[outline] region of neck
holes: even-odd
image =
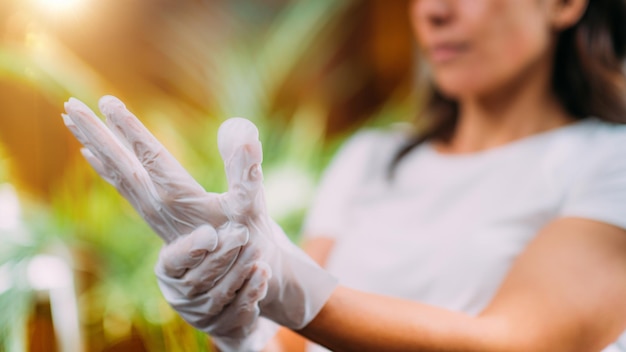
[[[470,153],[495,147],[541,132],[560,127],[572,122],[574,118],[568,115],[552,91],[551,82],[551,68],[548,64],[541,67],[533,67],[523,72],[517,80],[506,87],[500,87],[495,93],[478,96],[463,97],[459,99],[459,118],[450,142],[440,146],[441,151],[453,153]]]

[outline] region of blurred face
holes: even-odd
[[[538,64],[552,63],[552,48],[554,41],[553,29],[550,20],[550,1],[534,0],[413,0],[411,10],[411,18],[419,46],[430,65],[436,85],[444,95],[457,99],[467,96],[479,96],[493,93],[525,76]]]

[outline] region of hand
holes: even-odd
[[[237,225],[216,230],[205,224],[189,235],[184,236],[164,247],[161,251],[155,271],[161,291],[168,302],[179,314],[185,320],[193,326],[212,335],[214,344],[223,352],[238,351],[261,351],[278,330],[278,325],[266,319],[258,319],[260,312],[258,302],[264,298],[267,292],[267,281],[270,274],[266,263],[255,261],[254,251],[244,249],[238,258],[249,264],[235,266],[228,272],[228,276],[224,278],[223,260],[230,251],[240,251],[241,243],[247,236],[247,228]]]
[[[256,262],[265,263],[270,270],[271,274],[267,283],[267,292],[265,296],[259,303],[260,312],[261,316],[294,330],[300,330],[313,320],[330,297],[337,285],[337,280],[317,264],[304,252],[290,241],[278,224],[269,218],[265,213],[255,218],[250,218],[247,225],[251,232],[248,243],[243,247],[242,253],[233,264],[233,268],[223,276],[223,280],[232,280],[235,273]],[[245,293],[237,292],[232,301],[252,303],[253,297],[247,298]],[[190,284],[200,286],[202,280]]]
[[[133,206],[158,235],[169,244],[164,247],[156,269],[160,286],[166,299],[190,324],[215,335],[228,331],[230,338],[217,339],[218,345],[233,346],[250,345],[250,338],[255,336],[258,346],[257,303],[265,294],[268,271],[263,269],[262,263],[236,268],[231,280],[219,280],[229,270],[249,236],[249,230],[237,222],[243,218],[257,198],[254,185],[261,182],[260,165],[263,155],[251,153],[248,145],[259,144],[256,128],[249,123],[237,127],[236,132],[226,123],[221,130],[219,147],[226,164],[226,171],[230,190],[224,194],[208,193],[191,177],[175,159],[125,107],[122,102],[113,97],[102,97],[99,108],[107,117],[107,126],[82,102],[72,98],[65,105],[67,114],[63,115],[64,123],[83,145],[82,153],[98,174],[115,187]],[[249,311],[233,319],[233,308],[222,309],[229,301],[224,293],[237,291],[256,293],[247,295]],[[184,283],[195,282],[194,278],[205,278],[205,282],[192,288]],[[206,304],[210,304],[210,310],[201,310],[205,321],[197,321],[198,309],[207,308]],[[255,333],[243,339],[238,338],[253,329]],[[199,226],[198,230],[190,235],[184,235]],[[183,287],[182,291],[176,291],[175,286]],[[227,231],[228,237],[220,236]]]
[[[228,272],[221,273],[223,282],[236,282],[244,280],[246,273],[263,263],[268,268],[260,271],[270,273],[267,290],[259,304],[261,315],[291,329],[299,329],[305,326],[315,317],[337,285],[336,280],[320,267],[288,239],[281,228],[268,216],[265,202],[262,182],[248,182],[229,185],[233,195],[227,199],[235,203],[228,206],[237,209],[237,215],[230,220],[251,232],[248,241]],[[206,326],[224,317],[216,318],[214,314],[224,306],[228,309],[234,305],[245,312],[256,304],[256,299],[261,296],[241,291],[215,291],[220,282],[215,283],[215,274],[201,271],[190,276],[194,279],[171,282],[172,288],[179,292],[187,293],[185,304],[189,311],[189,315],[200,314],[193,317]],[[245,119],[233,119],[224,123],[218,132],[218,142],[222,156],[233,154],[233,158],[224,158],[227,169],[237,165],[249,165],[244,161],[238,161],[234,148],[227,142],[239,139],[238,134],[244,130],[246,134],[258,136],[257,128]],[[249,174],[248,179],[259,180],[263,178],[260,163],[240,171]],[[218,229],[221,238],[233,238],[241,231],[239,226]],[[246,148],[248,155],[262,156],[261,143],[247,143]],[[185,262],[186,252],[172,251],[167,254],[168,261]],[[215,265],[216,258],[209,254],[201,266],[210,267]],[[220,298],[211,300],[204,298],[197,300],[194,293],[207,291],[207,295]],[[225,285],[232,288],[239,285]]]
[[[208,193],[194,180],[178,162],[116,97],[104,96],[98,106],[107,119],[105,125],[86,105],[72,97],[65,105],[66,113],[63,117],[65,124],[84,147],[81,151],[87,160],[101,177],[114,186],[130,203],[159,236],[167,242],[171,242],[181,235],[189,233],[201,225],[209,224],[217,228],[245,214],[256,197],[252,192],[257,188],[253,186],[261,182],[261,176],[254,171],[262,160],[262,155],[250,153],[249,145],[260,145],[256,128],[245,124],[238,127],[244,129],[230,135],[222,134],[220,151],[226,164],[229,191],[223,194]]]
[[[192,306],[207,308],[202,301],[193,300],[197,293],[209,292],[220,282],[239,283],[237,274],[258,267],[259,262],[268,263],[271,274],[266,297],[261,303],[261,314],[294,330],[303,327],[317,314],[336,285],[335,280],[288,240],[280,228],[268,217],[265,205],[261,171],[262,151],[255,126],[245,119],[230,119],[222,125],[218,134],[218,146],[224,162],[230,191],[223,194],[206,193],[167,151],[118,100],[112,97],[104,97],[100,102],[100,109],[106,115],[110,130],[83,104],[72,98],[66,105],[65,123],[84,146],[83,154],[100,175],[118,189],[161,237],[168,242],[207,223],[218,233],[229,233],[217,239],[236,237],[239,224],[247,229],[248,241],[238,258],[235,250],[215,256],[209,254],[198,267],[214,267],[213,273],[219,273],[221,280],[207,275],[199,275],[197,280],[170,282],[175,291],[187,296],[185,302]],[[227,300],[214,305],[215,299],[208,303],[212,311],[205,311],[205,316],[194,320],[196,325],[203,319],[219,325],[219,319],[213,318]],[[187,253],[171,250],[173,261],[185,262]],[[238,295],[225,305],[239,299],[250,307],[251,299]],[[227,292],[236,292],[241,287],[234,283]]]
[[[258,255],[253,251],[241,249],[248,237],[248,229],[242,225],[232,224],[217,230],[209,225],[202,226],[187,236],[183,236],[162,248],[155,271],[161,291],[168,302],[186,321],[196,328],[216,336],[226,336],[232,339],[241,339],[249,335],[255,328],[259,314],[258,302],[265,297],[267,290],[267,280],[270,274],[266,263],[256,261]],[[234,265],[230,269],[229,253],[242,251],[238,257],[247,265]]]

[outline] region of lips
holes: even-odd
[[[466,43],[440,43],[442,44],[431,45],[427,50],[427,54],[432,63],[439,64],[447,63],[453,61],[457,59],[468,51],[469,47]]]

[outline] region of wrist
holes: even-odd
[[[221,352],[258,352],[264,350],[267,345],[273,338],[279,330],[280,326],[268,319],[261,318],[257,320],[257,325],[249,335],[241,338],[233,338],[225,336],[211,336],[211,339],[215,347]]]
[[[317,315],[338,285],[337,279],[321,267],[297,247],[293,245],[294,252],[290,251],[283,251],[277,259],[279,265],[274,265],[272,269],[279,268],[282,272],[273,272],[269,282],[268,295],[259,304],[261,311],[261,315],[291,329],[296,330],[303,328]]]

